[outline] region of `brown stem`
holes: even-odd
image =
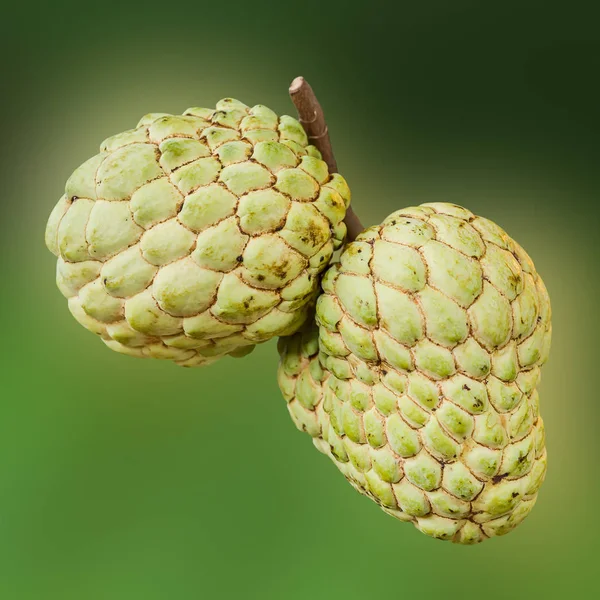
[[[322,108],[316,97],[312,88],[302,77],[296,77],[290,85],[289,92],[291,99],[297,109],[299,120],[306,132],[310,143],[318,149],[327,165],[330,173],[338,173],[337,164],[333,152],[326,122]],[[351,206],[347,210],[345,219],[348,241],[353,241],[364,228]]]

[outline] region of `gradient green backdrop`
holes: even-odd
[[[599,486],[598,295],[600,157],[599,34],[592,3],[427,1],[312,2],[203,2],[64,2],[11,4],[2,11],[0,270],[0,599],[14,600],[180,600],[244,598],[298,600],[385,598],[501,599],[593,597],[597,591]],[[530,252],[550,291],[554,315],[553,351],[541,385],[541,407],[548,433],[549,471],[534,512],[515,532],[475,547],[458,547],[424,537],[409,525],[397,522],[360,497],[292,425],[275,383],[276,344],[268,343],[243,360],[226,359],[211,367],[193,370],[113,354],[72,319],[54,283],[55,260],[42,244],[45,221],[72,170],[94,153],[103,138],[135,125],[140,115],[152,111],[179,112],[191,105],[212,105],[224,95],[268,105],[280,113],[292,111],[286,85],[300,73],[312,83],[326,110],[338,162],[353,190],[355,208],[366,224],[374,224],[398,207],[428,201],[454,201],[498,222]]]

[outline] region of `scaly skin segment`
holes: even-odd
[[[373,499],[386,512],[436,538],[469,545],[513,530],[533,508],[547,467],[543,422],[539,414],[537,385],[551,345],[551,309],[546,289],[527,253],[498,226],[455,205],[437,203],[403,209],[389,216],[380,226],[369,228],[343,250],[339,263],[333,264],[324,275],[314,323],[293,336],[280,340],[279,384],[297,428],[306,431],[358,491]]]
[[[318,286],[318,275],[326,268],[335,249],[341,246],[347,233],[343,220],[351,198],[348,186],[339,174],[330,174],[316,147],[310,145],[300,122],[288,116],[279,117],[264,105],[249,107],[229,97],[217,103],[216,109],[190,108],[182,115],[155,113],[144,116],[136,128],[111,137],[102,143],[99,154],[82,164],[68,180],[65,191],[48,220],[45,243],[58,258],[57,283],[76,319],[114,350],[134,356],[169,359],[187,367],[207,364],[226,354],[240,356],[248,353],[254,346],[275,336],[293,334],[303,323]]]

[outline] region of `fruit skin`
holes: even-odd
[[[71,312],[82,325],[99,336],[111,349],[134,356],[169,359],[187,367],[209,363],[226,354],[240,356],[274,336],[291,334],[302,325],[318,287],[318,274],[327,266],[334,250],[342,245],[346,231],[343,221],[350,199],[349,187],[339,174],[330,174],[316,147],[310,146],[301,124],[289,116],[280,117],[262,104],[251,108],[228,97],[218,102],[215,109],[191,108],[179,116],[157,113],[144,116],[135,129],[110,137],[101,144],[100,153],[82,164],[67,181],[65,193],[53,210],[46,229],[46,245],[58,257],[57,286],[68,299]]]
[[[518,525],[532,509],[546,470],[545,440],[536,387],[550,348],[551,310],[546,288],[525,251],[495,224],[455,205],[437,203],[404,209],[391,214],[380,226],[369,228],[343,250],[339,263],[333,264],[324,275],[314,323],[294,335],[280,340],[279,384],[296,426],[311,435],[317,448],[329,456],[355,488],[378,503],[384,511],[434,537],[469,545],[508,532]]]

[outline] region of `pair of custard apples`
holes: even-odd
[[[190,108],[181,115],[149,113],[132,129],[104,140],[99,153],[75,170],[48,221],[45,243],[57,257],[57,282],[74,317],[111,349],[131,356],[167,359],[184,366],[204,366],[226,355],[241,357],[258,344],[279,336],[279,384],[294,423],[311,437],[317,449],[328,456],[356,490],[374,500],[385,512],[436,538],[469,545],[511,531],[531,512],[546,470],[544,431],[536,387],[551,344],[550,305],[546,289],[527,253],[496,224],[454,204],[434,203],[400,209],[347,244],[344,218],[350,202],[350,191],[342,175],[331,173],[296,118],[277,115],[264,105],[249,107],[231,97],[218,102],[215,109]]]

